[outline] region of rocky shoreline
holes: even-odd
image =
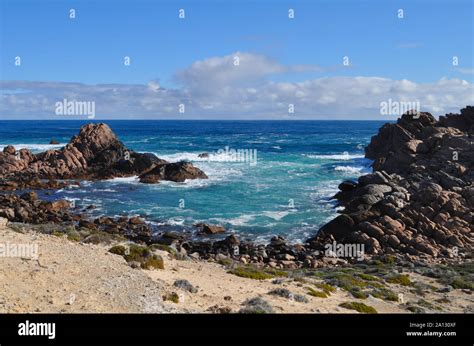
[[[150,222],[137,217],[110,218],[105,216],[92,218],[65,200],[41,201],[34,190],[58,189],[71,184],[79,184],[82,179],[94,180],[121,177],[138,176],[142,183],[155,184],[163,180],[181,182],[187,179],[207,179],[206,174],[188,162],[170,163],[151,154],[137,153],[125,147],[106,124],[88,124],[63,148],[35,154],[26,149],[17,150],[8,145],[0,155],[0,215],[12,222],[55,225],[49,229],[70,234],[84,242],[99,242],[108,237],[119,237],[152,246],[168,247],[181,256],[223,262],[230,260],[272,269],[316,268],[349,263],[367,263],[390,256],[399,262],[419,262],[438,263],[461,262],[472,257],[474,222],[474,149],[472,137],[474,130],[474,107],[467,106],[458,114],[448,114],[437,121],[430,113],[421,113],[416,116],[405,114],[394,124],[385,124],[366,149],[366,157],[373,160],[373,173],[362,176],[356,181],[346,181],[339,184],[340,191],[335,197],[344,209],[340,215],[322,227],[316,235],[303,244],[288,244],[283,237],[273,237],[268,245],[261,245],[241,240],[235,234],[225,235],[225,230],[216,225],[198,224],[195,231],[220,239],[199,241],[192,239],[188,233],[158,232]],[[364,244],[363,258],[331,257],[326,250],[326,245],[335,243],[345,245]]]

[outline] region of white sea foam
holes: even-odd
[[[18,144],[12,144],[17,150],[25,148],[30,150],[34,152],[39,152],[48,150],[57,149],[64,147],[67,143],[53,144],[28,144],[20,143]],[[6,144],[0,144],[0,148],[3,148],[0,150],[2,150],[8,145]]]
[[[255,217],[255,215],[249,214],[244,214],[237,217],[231,218],[215,218],[211,219],[214,220],[220,223],[227,223],[232,225],[233,226],[243,226],[248,225],[250,221],[252,221]]]
[[[92,189],[92,192],[111,192],[113,193],[118,191],[115,190],[106,188],[102,189],[98,188],[100,189]]]
[[[303,154],[303,156],[305,156],[309,158],[327,160],[342,160],[346,161],[348,160],[360,158],[364,158],[364,155],[360,154],[348,154],[344,153],[342,154],[331,154],[325,155],[307,154]]]
[[[335,171],[352,174],[361,174],[364,169],[364,167],[345,166],[336,166],[334,169]]]
[[[262,213],[265,217],[266,216],[275,220],[280,220],[289,214],[291,213],[288,211],[265,211]]]
[[[139,183],[138,176],[133,176],[131,177],[118,177],[106,180],[108,181],[106,182],[115,183]]]
[[[236,160],[235,154],[230,150],[228,151],[222,150],[222,152],[198,152],[200,153],[192,152],[182,152],[171,154],[166,154],[152,153],[160,158],[166,160],[170,162],[187,161],[196,162],[210,162],[243,163]],[[207,154],[206,157],[198,157],[202,154]]]
[[[213,182],[208,179],[187,179],[183,182],[177,182],[162,180],[156,185],[152,185],[159,189],[160,187],[161,186],[166,186],[178,188],[196,188],[203,187],[207,186]]]

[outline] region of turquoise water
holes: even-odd
[[[279,234],[293,241],[300,241],[315,233],[320,226],[336,215],[335,203],[330,199],[337,191],[337,186],[342,180],[354,178],[370,170],[370,161],[363,158],[363,149],[383,123],[376,121],[106,121],[127,147],[136,151],[155,153],[158,157],[171,161],[188,160],[201,169],[209,176],[209,180],[193,180],[183,183],[163,182],[155,185],[139,184],[136,178],[123,178],[99,182],[82,182],[80,187],[70,187],[43,198],[64,198],[75,201],[78,209],[93,204],[97,207],[90,212],[94,215],[141,215],[164,227],[176,229],[188,228],[197,222],[208,222],[224,225],[230,230],[257,241],[267,241],[272,235]],[[84,122],[74,121],[0,121],[0,147],[13,143],[17,148],[26,147],[36,152],[51,148],[61,147],[46,145],[53,137],[62,144],[67,143]],[[256,150],[257,162],[233,162],[230,155],[219,153],[226,149],[241,149]],[[198,158],[199,153],[209,152],[211,158]]]

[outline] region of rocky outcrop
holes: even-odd
[[[335,196],[344,209],[341,214],[321,228],[318,233],[304,244],[290,244],[280,236],[274,236],[268,244],[257,244],[242,240],[233,234],[225,234],[225,229],[219,226],[202,224],[196,225],[200,233],[212,235],[213,240],[197,241],[186,231],[178,233],[158,230],[153,225],[138,217],[100,217],[91,219],[72,208],[68,201],[43,201],[32,191],[19,196],[14,194],[0,194],[0,216],[12,221],[40,224],[51,223],[71,224],[77,228],[124,236],[134,241],[169,246],[181,256],[188,256],[225,262],[229,259],[276,268],[315,267],[344,264],[356,258],[328,258],[325,246],[334,242],[342,244],[363,244],[369,259],[389,255],[411,262],[423,260],[444,262],[452,258],[468,257],[472,251],[474,225],[473,146],[472,142],[474,109],[467,106],[460,114],[449,114],[438,121],[428,113],[421,113],[418,118],[406,114],[395,124],[385,124],[366,149],[366,156],[374,161],[373,173],[362,176],[356,181],[344,181],[339,186],[340,192]],[[206,178],[206,174],[187,162],[170,163],[151,154],[142,154],[127,150],[105,124],[85,126],[64,148],[35,155],[25,149],[18,151],[9,145],[0,154],[0,190],[14,190],[29,187],[40,189],[62,187],[66,182],[61,179],[86,177],[96,179],[118,176],[138,175],[142,183],[157,183],[162,180],[181,182],[187,179]]]
[[[200,231],[203,234],[207,234],[209,235],[223,233],[227,230],[223,227],[218,225],[214,225],[203,223],[199,223],[195,225]]]
[[[392,254],[406,256],[410,258],[426,258],[470,256],[474,242],[473,234],[474,230],[474,144],[472,136],[474,132],[474,107],[466,107],[458,114],[448,114],[437,121],[430,113],[420,113],[418,117],[408,114],[403,115],[396,123],[384,125],[372,139],[366,150],[366,157],[374,161],[373,166],[374,172],[360,177],[357,182],[348,181],[340,184],[340,192],[335,196],[344,208],[343,213],[322,227],[316,236],[308,240],[309,246],[314,249],[322,249],[325,243],[336,241],[342,243],[361,243],[365,245],[365,251],[371,255]]]
[[[177,182],[183,182],[187,179],[208,179],[207,175],[202,171],[194,166],[188,162],[183,161],[175,163],[164,163],[156,164],[154,168],[139,176],[140,182],[147,183],[157,183],[161,180],[167,180]]]
[[[189,163],[170,163],[149,153],[138,153],[128,149],[121,143],[107,124],[99,124],[89,124],[82,127],[78,135],[73,137],[65,147],[57,150],[49,150],[36,155],[25,149],[17,150],[12,146],[6,146],[0,156],[0,186],[5,190],[15,190],[16,188],[35,187],[47,180],[82,179],[104,179],[128,176],[141,175],[143,182],[157,182],[161,180],[183,181],[187,179],[207,178],[206,174]],[[148,180],[144,174],[149,174]]]

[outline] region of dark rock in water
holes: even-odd
[[[209,153],[202,153],[197,156],[200,158],[208,158],[210,157]]]
[[[361,176],[358,180],[360,185],[375,185],[386,184],[388,183],[388,179],[384,176],[382,172],[378,171],[374,172],[374,173]]]
[[[52,211],[55,212],[70,208],[70,204],[69,201],[65,200],[56,200],[58,201],[46,202],[41,203],[40,208],[44,209],[48,211]]]
[[[195,225],[195,226],[200,229],[201,232],[205,234],[214,234],[223,233],[225,232],[225,228],[221,226],[208,224],[204,223],[199,223]]]
[[[38,200],[38,194],[36,192],[32,191],[31,192],[25,193],[21,195],[21,197],[22,199],[30,202],[34,202],[34,201]]]
[[[353,190],[357,185],[357,183],[356,182],[347,180],[347,181],[342,182],[338,187],[340,191],[347,192]]]
[[[50,139],[52,140],[48,143],[51,145],[56,145],[60,143],[56,140],[54,139]]]
[[[354,222],[353,219],[349,216],[345,214],[341,214],[322,227],[319,232],[325,235],[332,235],[336,240],[340,240],[344,238],[353,231]]]
[[[140,219],[142,218],[136,217],[131,217],[128,222],[130,223],[128,224],[139,225],[145,224],[144,220]]]
[[[158,237],[155,241],[160,244],[169,245],[175,244],[179,243],[184,240],[184,236],[173,232],[165,232],[165,233]]]
[[[97,230],[97,228],[96,224],[87,220],[80,220],[79,225],[81,227],[82,227],[93,230]]]
[[[153,174],[147,174],[139,177],[139,181],[142,183],[147,184],[157,184],[159,183],[161,178],[159,175]]]
[[[160,180],[167,180],[177,182],[183,182],[188,179],[206,179],[208,178],[206,174],[198,168],[194,167],[190,162],[181,162],[160,164],[140,176],[140,181],[148,183],[157,182]]]
[[[237,255],[240,254],[240,249],[241,241],[233,234],[227,237],[223,240],[218,241],[213,244],[213,251],[216,250],[217,252],[221,252],[227,253],[232,255],[233,254]]]
[[[273,247],[281,247],[286,246],[286,239],[281,236],[273,236],[270,241],[270,245]]]

